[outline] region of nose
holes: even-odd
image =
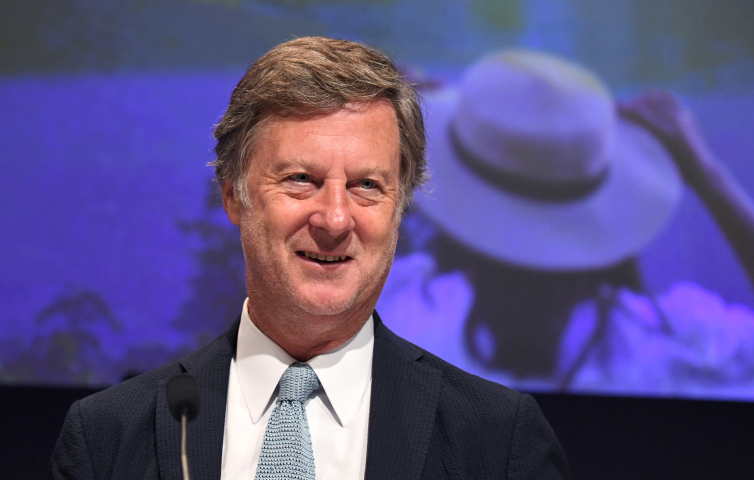
[[[340,183],[335,181],[325,181],[324,185],[316,197],[317,204],[315,212],[310,216],[310,223],[314,226],[319,227],[323,229],[333,236],[337,236],[354,228],[355,224],[350,208],[350,200],[346,185]]]

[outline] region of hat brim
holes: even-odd
[[[673,160],[662,146],[649,132],[625,120],[619,120],[611,169],[608,176],[596,191],[584,198],[568,202],[555,202],[535,200],[511,193],[494,186],[469,169],[457,156],[448,138],[449,125],[458,101],[458,92],[450,89],[424,96],[428,112],[426,120],[430,182],[424,193],[418,192],[414,204],[457,240],[485,254],[513,264],[545,270],[582,270],[610,266],[633,255],[654,238],[668,221],[679,202],[682,190],[682,180]]]

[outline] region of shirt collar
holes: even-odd
[[[331,351],[313,358],[307,362],[318,376],[320,382],[341,426],[346,426],[357,409],[365,391],[371,380],[373,347],[374,341],[374,321],[372,315],[357,334],[346,343]],[[270,405],[280,378],[288,367],[297,361],[257,328],[248,315],[247,299],[244,303],[239,329],[236,356],[236,370],[243,395],[252,420],[256,424]]]

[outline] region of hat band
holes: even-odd
[[[597,189],[607,178],[610,169],[607,165],[599,174],[591,178],[568,181],[560,181],[556,182],[536,179],[501,170],[491,166],[471,152],[464,146],[458,137],[453,122],[448,127],[450,140],[453,148],[462,162],[478,175],[481,179],[494,186],[505,190],[510,193],[536,200],[551,202],[565,202],[577,200],[586,197]]]

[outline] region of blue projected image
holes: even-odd
[[[752,236],[754,215],[748,196],[731,192],[737,185],[706,152],[690,112],[672,96],[663,92],[643,95],[617,109],[606,87],[590,72],[560,58],[531,51],[513,50],[490,55],[471,67],[459,86],[426,93],[432,192],[418,198],[403,233],[409,253],[396,261],[377,309],[395,322],[395,331],[473,373],[527,389],[625,394],[748,397],[754,393],[754,311],[741,305],[728,305],[719,295],[693,282],[679,281],[662,293],[655,293],[645,282],[638,254],[667,226],[679,203],[683,179],[704,198],[716,197],[708,205],[754,279],[748,245],[736,240],[736,235]],[[749,214],[729,221],[730,207]],[[707,175],[722,175],[711,182]],[[717,197],[731,197],[728,204]]]
[[[211,168],[214,128],[244,70],[267,49],[294,36],[320,34],[370,43],[392,55],[424,96],[431,180],[403,218],[395,261],[377,308],[388,327],[418,345],[472,373],[524,390],[754,400],[754,261],[748,241],[753,239],[754,145],[754,36],[745,19],[754,17],[754,7],[737,1],[724,8],[712,0],[650,2],[566,0],[468,1],[167,0],[145,6],[132,1],[12,2],[0,7],[0,141],[4,173],[0,181],[0,383],[105,386],[187,354],[222,333],[240,313],[245,296],[244,261],[237,230],[226,218]]]

